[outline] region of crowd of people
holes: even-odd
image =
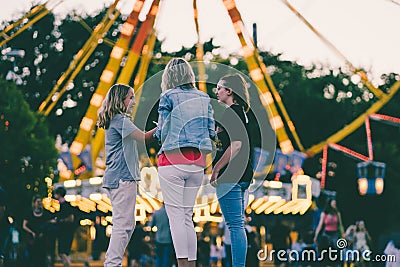
[[[337,241],[342,238],[347,240],[347,245],[342,251],[342,259],[334,263],[328,258],[322,259],[326,265],[341,266],[372,266],[361,259],[346,257],[346,252],[350,250],[362,252],[372,249],[372,240],[364,221],[360,220],[348,226],[344,232],[339,219],[325,218],[328,216],[340,218],[335,201],[328,200],[326,207],[321,211],[320,218],[316,223],[322,221],[322,226],[318,223],[314,230],[312,224],[305,227],[282,215],[271,216],[266,227],[265,236],[261,236],[259,228],[254,225],[249,216],[245,224],[245,232],[247,243],[245,266],[259,266],[261,261],[268,260],[276,266],[320,266],[321,261],[298,259],[287,261],[274,254],[272,258],[264,258],[258,252],[263,249],[262,244],[267,243],[276,251],[282,250],[287,252],[296,251],[299,255],[304,251],[314,251],[318,257],[323,250],[328,248],[337,249]],[[54,198],[59,199],[61,210],[53,214],[43,208],[42,197],[35,195],[32,200],[31,207],[24,217],[20,230],[21,243],[18,248],[14,247],[16,227],[6,218],[6,199],[0,196],[0,255],[3,266],[17,266],[44,267],[53,266],[55,260],[63,262],[66,267],[70,262],[69,255],[76,225],[74,217],[77,213],[62,200],[66,190],[61,187],[54,190]],[[164,205],[145,222],[136,222],[135,229],[124,253],[129,267],[141,267],[178,266],[174,245],[167,213]],[[209,266],[220,266],[229,267],[234,266],[232,259],[232,243],[230,231],[225,220],[218,224],[209,222],[193,224],[203,229],[196,233],[196,266],[204,267]],[[385,254],[390,255],[400,255],[399,238],[393,238],[385,244]],[[110,242],[109,238],[104,239],[105,245],[100,251],[99,255],[95,256],[95,242],[99,242],[97,235],[92,247],[92,259],[100,260],[104,258],[103,252]],[[332,220],[337,224],[337,233],[333,235]],[[335,209],[337,213],[330,213],[331,208]],[[104,228],[99,228],[99,232],[104,232]],[[396,266],[394,262],[386,266]],[[55,258],[56,251],[59,258]]]
[[[22,233],[20,234],[9,218],[6,211],[7,203],[7,196],[5,192],[0,192],[0,266],[14,266],[43,267],[52,266],[56,259],[55,257],[56,253],[55,248],[57,243],[58,250],[57,253],[66,267],[71,265],[69,256],[76,226],[75,215],[74,208],[65,200],[66,190],[64,187],[58,187],[53,192],[54,199],[58,200],[59,208],[57,212],[52,213],[43,208],[43,198],[39,195],[35,195],[32,199],[31,208],[26,212],[22,222]],[[21,250],[20,242],[23,245]]]

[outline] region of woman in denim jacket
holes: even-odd
[[[216,156],[213,162],[213,170],[210,181],[212,185],[216,187],[216,192],[221,209],[230,233],[231,241],[232,266],[237,267],[244,267],[246,262],[247,245],[247,241],[244,218],[245,202],[245,193],[249,186],[253,176],[253,171],[252,160],[253,156],[252,149],[249,139],[249,120],[246,114],[250,107],[249,94],[243,77],[237,74],[223,76],[219,81],[216,90],[217,100],[225,105],[226,109],[220,121],[217,122],[218,126],[217,131],[218,140]]]
[[[157,131],[153,134],[161,143],[158,160],[158,173],[166,210],[169,219],[172,238],[179,267],[186,266],[196,266],[197,240],[192,219],[193,209],[198,191],[203,179],[206,158],[206,154],[212,151],[211,138],[215,138],[214,123],[209,96],[195,87],[195,77],[192,69],[188,62],[180,58],[174,58],[167,64],[162,77],[162,92],[158,111],[159,115]]]

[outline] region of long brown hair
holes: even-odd
[[[123,84],[114,84],[109,90],[103,102],[101,107],[98,112],[98,118],[97,125],[98,127],[108,129],[110,122],[116,114],[126,114],[126,108],[124,104],[124,100],[129,92],[132,88],[130,86]]]
[[[325,204],[324,210],[323,210],[325,214],[338,214],[339,211],[338,210],[337,205],[336,208],[333,208],[331,203],[334,201],[337,201],[333,198],[330,199],[329,198]]]
[[[233,98],[235,102],[239,105],[243,107],[244,111],[247,112],[250,108],[250,99],[248,91],[245,80],[244,79],[241,75],[236,73],[237,74],[230,74],[223,76],[220,80],[225,82],[224,88],[225,87],[231,89],[233,93]]]

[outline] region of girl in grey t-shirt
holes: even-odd
[[[132,109],[136,102],[134,92],[130,86],[122,84],[116,84],[111,87],[106,96],[98,113],[98,117],[97,126],[105,129],[105,142],[106,168],[103,179],[103,187],[107,189],[109,194],[112,206],[112,219],[113,227],[108,249],[106,255],[104,266],[121,266],[124,253],[135,227],[135,207],[137,191],[137,186],[136,182],[140,180],[139,169],[139,161],[136,141],[146,141],[152,138],[155,128],[147,133],[143,132],[132,123],[131,118],[128,114],[132,114]]]

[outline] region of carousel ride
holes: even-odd
[[[376,193],[382,192],[385,167],[384,163],[374,161],[372,150],[371,131],[369,124],[369,119],[379,120],[399,124],[400,119],[385,115],[376,114],[397,92],[400,86],[399,80],[384,92],[373,85],[364,71],[353,66],[345,56],[313,26],[286,0],[280,0],[286,6],[331,49],[346,63],[352,73],[359,76],[363,84],[378,100],[344,127],[323,140],[308,148],[302,145],[300,138],[268,71],[258,52],[251,35],[247,32],[240,14],[234,0],[222,0],[232,23],[233,29],[239,38],[243,58],[246,62],[250,77],[258,89],[260,100],[268,115],[270,125],[276,134],[278,148],[272,165],[263,165],[254,171],[259,174],[265,174],[273,171],[278,174],[273,181],[260,181],[267,190],[267,195],[250,194],[248,209],[258,214],[304,214],[312,205],[312,181],[317,181],[321,189],[325,188],[328,148],[340,151],[360,161],[358,165],[360,192],[368,193],[374,187]],[[133,80],[133,86],[138,100],[142,92],[141,87],[146,79],[147,71],[153,55],[153,51],[156,40],[156,19],[163,10],[159,0],[153,0],[144,21],[139,24],[139,16],[145,4],[145,0],[137,0],[131,12],[120,28],[118,40],[114,43],[106,66],[100,75],[98,85],[91,98],[89,107],[81,121],[79,130],[69,149],[60,150],[60,156],[58,165],[60,181],[68,190],[67,200],[85,212],[100,211],[107,215],[113,210],[110,201],[101,189],[101,176],[105,166],[99,158],[104,157],[104,129],[96,129],[97,112],[108,90],[115,82],[128,84]],[[121,0],[116,0],[109,7],[103,19],[94,29],[89,39],[75,55],[66,71],[60,76],[51,92],[39,107],[38,112],[48,115],[76,77],[112,25],[121,13],[116,7]],[[141,184],[137,201],[137,220],[144,220],[147,214],[159,208],[162,197],[159,189],[157,169],[153,167],[143,167],[141,171]],[[0,34],[0,46],[5,44],[24,30],[50,12],[56,6],[63,1],[51,1],[33,8],[19,20],[5,28]],[[194,221],[221,221],[219,205],[213,194],[199,195],[195,211]],[[366,128],[369,155],[365,156],[338,144],[342,140],[364,124]],[[320,180],[312,179],[303,173],[302,166],[305,159],[322,152],[322,170]],[[196,56],[198,67],[198,88],[206,93],[206,70],[203,59],[204,53],[202,44],[198,38]],[[57,210],[57,204],[51,197],[52,179],[46,178],[49,189],[49,197],[45,199],[45,207],[52,211]],[[193,16],[198,37],[199,31],[198,14],[196,0],[193,0]],[[292,183],[286,186],[278,179],[281,173],[289,173],[292,177]],[[265,153],[260,152],[259,162],[265,160]],[[133,112],[137,112],[137,105]],[[288,192],[285,197],[283,192]]]

